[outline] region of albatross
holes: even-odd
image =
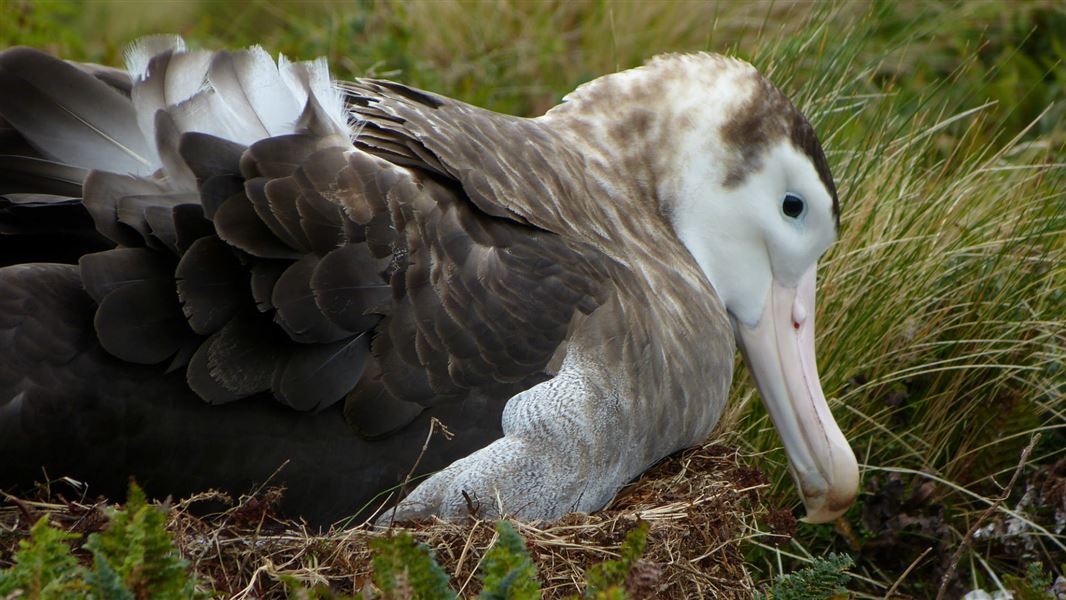
[[[138,41],[127,52],[127,70],[63,61],[29,48],[0,52],[0,265],[0,385],[0,486],[21,486],[45,476],[87,480],[96,492],[121,493],[131,475],[155,495],[181,495],[212,487],[238,493],[268,481],[286,486],[282,510],[321,523],[370,510],[379,494],[414,478],[392,513],[395,519],[500,514],[539,520],[603,508],[620,488],[663,457],[706,440],[724,410],[738,347],[780,436],[809,522],[829,522],[848,508],[858,491],[857,460],[826,405],[815,363],[815,264],[838,235],[839,211],[834,181],[814,129],[787,97],[746,62],[713,54],[671,54],[582,85],[541,117],[518,119],[391,81],[364,78],[335,84],[324,59],[295,63],[255,47],[237,52],[190,50],[179,37],[159,36]]]

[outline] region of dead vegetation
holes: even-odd
[[[625,535],[641,520],[649,523],[648,545],[643,557],[632,570],[625,584],[633,598],[750,598],[755,588],[743,560],[741,542],[753,535],[767,536],[770,542],[788,540],[796,524],[788,511],[771,511],[766,521],[774,533],[757,533],[754,520],[767,514],[760,494],[768,485],[761,472],[743,465],[736,450],[713,443],[669,457],[619,493],[608,508],[594,515],[572,514],[557,522],[515,523],[537,565],[545,598],[559,598],[582,592],[585,570],[590,566],[615,557]],[[357,594],[371,584],[369,540],[389,532],[365,525],[315,534],[300,522],[280,519],[272,510],[282,490],[269,489],[234,502],[221,493],[209,492],[176,502],[166,501],[169,527],[183,555],[214,596],[224,598],[285,598],[284,577],[290,577],[309,587],[325,584],[338,593]],[[53,525],[82,535],[101,530],[107,523],[105,500],[68,500],[70,487],[57,485],[40,491],[36,499],[7,498],[0,507],[0,568],[9,566],[14,549],[36,520],[47,513]],[[493,522],[475,519],[462,523],[448,523],[437,520],[402,524],[415,538],[429,546],[463,598],[477,595],[475,572],[496,535]],[[226,511],[205,515],[198,508],[218,501],[230,505]]]

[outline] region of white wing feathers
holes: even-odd
[[[278,68],[283,80],[292,92],[299,100],[299,106],[304,107],[307,103],[309,93],[314,98],[325,112],[337,133],[343,133],[351,137],[347,119],[347,112],[342,91],[331,81],[327,59],[322,56],[312,61],[291,62],[283,56],[279,56]]]
[[[262,138],[290,133],[302,107],[282,80],[276,64],[261,47],[253,47],[248,50],[234,53],[224,52],[216,53],[209,70],[208,77],[210,84],[219,94],[230,111],[230,117],[238,123],[242,138],[233,140],[247,144]]]
[[[185,52],[186,48],[184,41],[180,36],[162,34],[142,37],[129,44],[124,51],[124,60],[130,77],[136,80],[141,80],[147,77],[149,64],[152,58],[168,51]]]
[[[212,55],[207,52],[187,52],[169,49],[151,58],[144,74],[135,76],[131,96],[137,115],[138,125],[147,140],[156,140],[155,125],[157,111],[177,106],[204,89],[204,79]]]
[[[305,124],[300,117],[309,109],[337,134],[352,138],[342,96],[331,81],[325,59],[293,63],[281,55],[276,63],[263,49],[257,46],[238,52],[189,51],[181,38],[174,36],[154,36],[136,41],[126,52],[127,67],[133,79],[132,97],[139,127],[152,148],[154,165],[163,167],[171,188],[182,191],[192,184],[186,172],[173,172],[176,146],[181,134],[192,131],[206,133],[247,145],[267,137],[296,133]]]

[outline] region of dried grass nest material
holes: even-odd
[[[759,493],[767,487],[766,478],[757,470],[742,465],[735,450],[715,443],[670,456],[620,492],[608,508],[595,514],[571,514],[556,522],[514,523],[536,563],[545,598],[559,598],[580,592],[584,588],[583,572],[589,566],[617,556],[618,545],[640,519],[649,522],[649,538],[644,556],[631,572],[626,584],[632,598],[751,598],[755,587],[743,561],[741,540],[753,531],[756,516],[765,513]],[[277,579],[285,574],[311,585],[328,584],[334,591],[350,594],[362,591],[371,579],[369,540],[390,533],[363,526],[314,535],[300,522],[281,520],[271,510],[282,490],[273,489],[242,499],[223,513],[199,517],[190,509],[207,500],[229,500],[224,495],[210,491],[168,506],[168,525],[182,553],[208,587],[224,598],[285,598],[285,589]],[[494,522],[482,520],[452,523],[435,520],[398,524],[429,546],[463,598],[477,594],[476,570],[483,555],[495,540]],[[10,498],[0,507],[0,567],[8,566],[18,540],[27,536],[30,525],[43,514],[48,514],[53,524],[83,535],[103,528],[107,521],[103,511],[107,502],[70,502],[44,492],[45,498],[33,501]],[[786,541],[795,522],[781,526]]]

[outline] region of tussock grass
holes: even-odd
[[[1061,521],[1066,515],[1066,157],[1066,11],[1059,2],[880,3],[554,2],[283,3],[263,2],[166,5],[167,9],[103,1],[72,10],[71,5],[8,0],[0,26],[0,44],[30,43],[69,57],[118,64],[120,48],[137,34],[175,30],[203,47],[262,43],[268,50],[296,56],[328,55],[338,77],[367,74],[391,77],[504,112],[538,114],[581,82],[665,51],[725,50],[750,59],[809,114],[825,144],[843,203],[841,239],[821,262],[818,318],[820,369],[830,403],[864,466],[865,493],[835,528],[800,526],[791,545],[779,549],[763,543],[754,521],[745,521],[748,557],[759,579],[771,578],[831,549],[855,556],[853,585],[859,593],[931,595],[956,545],[1001,491],[1033,433],[1044,433],[1014,491],[963,558],[955,592],[974,585],[994,589],[1008,572],[1023,574],[1025,562],[1065,563]],[[780,444],[742,369],[719,433],[741,444],[770,478],[772,502],[796,503]],[[668,488],[658,502],[669,507]]]
[[[885,532],[870,529],[866,498],[883,496],[887,474],[904,474],[911,488],[924,487],[920,504],[938,511],[936,518],[957,544],[1013,471],[1020,452],[1035,432],[1046,432],[1032,462],[1049,465],[1063,458],[1066,421],[1066,187],[1062,123],[1047,121],[1061,110],[1061,97],[1014,130],[1027,96],[1043,94],[1044,79],[1030,80],[1011,104],[984,95],[989,85],[1014,59],[1009,54],[988,65],[964,51],[944,78],[916,90],[904,79],[914,74],[893,64],[912,45],[929,46],[922,33],[949,26],[948,15],[908,28],[895,44],[871,49],[872,30],[885,25],[883,14],[838,37],[824,20],[793,40],[759,49],[776,71],[773,78],[803,85],[795,96],[825,138],[843,203],[842,236],[821,263],[818,319],[821,377],[835,413],[864,466],[867,493],[838,528],[844,534],[836,538],[813,532],[797,537],[798,551],[820,553],[832,547],[863,553],[865,542]],[[1023,551],[988,542],[980,550],[991,570],[1016,568],[1005,564],[1038,560],[1059,565],[1066,558],[1061,516],[1049,518],[1050,505],[1013,510],[1030,484],[1000,508],[1000,524],[1013,515],[1029,538]],[[752,450],[766,451],[772,479],[783,493],[790,486],[775,433],[747,385],[741,385],[725,427],[741,427]],[[899,561],[889,566],[858,562],[873,584],[866,591],[882,593],[893,575],[878,569],[903,569],[931,544],[918,530],[908,542],[906,529],[894,533]],[[919,590],[935,589],[951,553],[930,555],[911,572]],[[1048,56],[1048,79],[1062,82],[1062,57]],[[970,574],[971,584],[988,582],[986,569]]]

